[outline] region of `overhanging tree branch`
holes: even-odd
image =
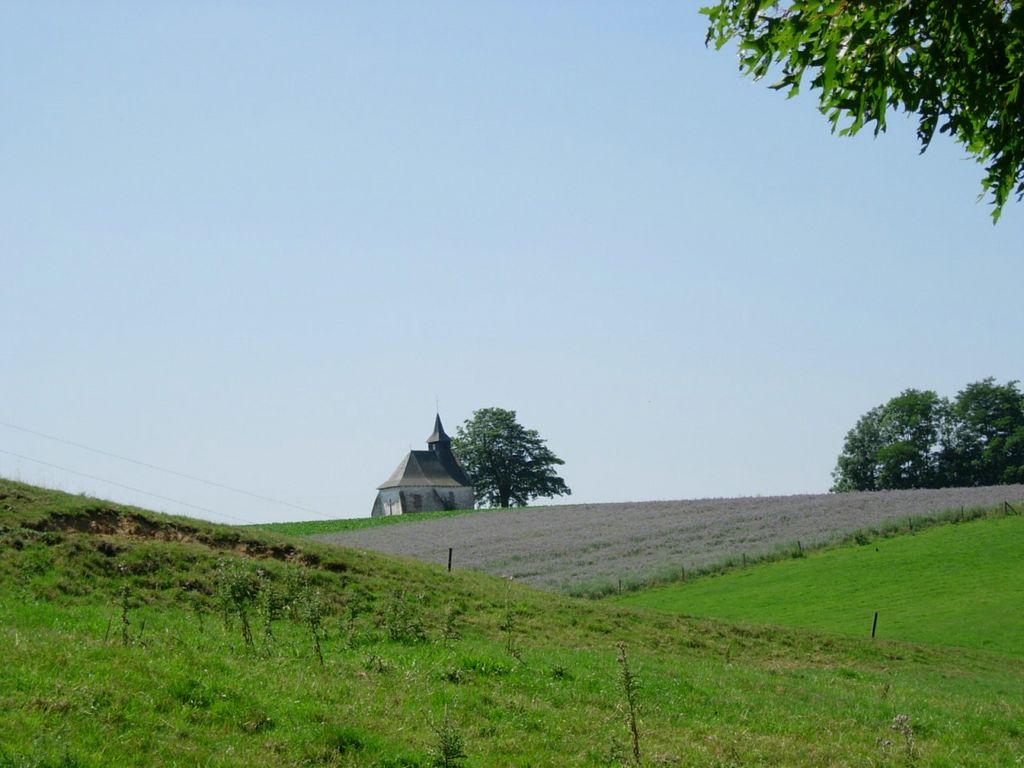
[[[921,152],[928,148],[936,132],[947,133],[985,168],[982,196],[989,193],[996,222],[1010,196],[1024,197],[1024,0],[880,0],[876,2],[791,0],[723,0],[701,10],[709,19],[707,42],[719,49],[732,41],[738,45],[740,71],[758,80],[777,70],[782,76],[772,87],[795,96],[809,77],[810,89],[818,91],[819,107],[837,134],[852,135],[873,122],[875,135],[885,130],[889,109],[916,115]]]

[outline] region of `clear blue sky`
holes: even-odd
[[[513,408],[562,458],[573,502],[824,492],[845,433],[864,411],[911,386],[950,394],[980,378],[1022,379],[1021,286],[1024,282],[1024,205],[1011,203],[996,227],[978,196],[982,169],[948,141],[919,156],[911,122],[897,118],[881,138],[836,139],[809,99],[792,100],[739,77],[734,52],[705,50],[703,21],[691,3],[493,2],[33,2],[0,5],[0,421],[342,517],[367,516],[376,490],[409,448],[421,448],[432,427],[436,397],[449,432],[481,406]],[[0,426],[0,475],[172,511],[256,521],[314,517]],[[17,454],[214,510],[215,516],[10,455]]]

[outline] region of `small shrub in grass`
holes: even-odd
[[[459,627],[459,620],[462,615],[462,611],[459,607],[450,603],[446,606],[442,630],[442,642],[445,649],[453,642],[458,641],[461,637],[461,633]]]
[[[326,613],[326,606],[319,589],[310,589],[301,599],[300,616],[310,633],[315,651],[321,667],[325,665],[321,642],[323,621]]]
[[[350,591],[344,598],[338,619],[339,625],[339,635],[346,647],[353,648],[358,644],[357,631],[357,620],[368,608],[368,601],[366,596],[356,591]],[[365,643],[368,638],[362,638]]]
[[[196,622],[197,634],[200,639],[205,635],[205,620],[206,608],[201,596],[195,591],[191,590],[186,590],[186,597],[187,603]]]
[[[121,644],[126,647],[141,642],[143,632],[145,627],[144,623],[140,625],[139,633],[133,638],[131,631],[132,622],[130,616],[132,592],[131,586],[126,581],[117,591],[116,595],[118,608],[120,615],[119,623]],[[113,614],[108,619],[104,642],[109,639]]]
[[[463,740],[451,719],[446,704],[441,721],[433,726],[435,741],[430,751],[430,767],[435,768],[461,768],[467,756],[464,750]]]
[[[363,661],[363,666],[366,671],[381,674],[387,673],[392,669],[392,665],[386,660],[378,654],[371,654]]]
[[[454,684],[461,684],[465,678],[463,671],[458,667],[446,667],[440,672],[438,676],[440,680]]]
[[[274,643],[273,622],[281,618],[286,605],[286,595],[277,588],[266,570],[261,569],[256,572],[257,580],[257,588],[256,603],[263,626],[263,634],[264,644],[268,651]]]
[[[254,645],[249,615],[258,597],[260,584],[257,577],[251,568],[246,567],[239,563],[226,560],[219,560],[217,566],[217,592],[226,627],[229,628],[231,616],[237,616],[240,622],[243,641],[248,648]]]
[[[550,672],[552,679],[557,680],[571,681],[575,678],[568,669],[563,665],[557,664],[551,667]]]
[[[121,621],[120,621],[122,645],[127,646],[131,644],[130,631],[130,623],[129,614],[131,590],[129,584],[124,584],[119,590],[120,603],[121,609]]]
[[[412,643],[423,642],[426,638],[422,616],[419,609],[421,600],[409,598],[402,590],[397,590],[392,593],[391,598],[386,608],[384,623],[390,640],[397,642]]]

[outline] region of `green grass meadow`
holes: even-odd
[[[452,510],[377,517],[301,521],[258,524],[244,527],[258,529],[293,536],[310,536],[359,530],[383,526],[401,524],[409,524],[468,514],[485,514],[502,510],[471,510]]]
[[[875,610],[879,613],[877,637],[902,641],[983,649],[1020,657],[1024,654],[1024,516],[1004,516],[930,527],[912,534],[878,538],[863,544],[807,553],[806,557],[781,560],[615,598],[620,604],[681,614],[836,633],[856,637],[869,637]]]
[[[89,768],[101,766],[378,766],[382,768],[592,766],[735,768],[742,766],[1010,766],[1024,763],[1024,660],[999,648],[961,649],[733,623],[544,593],[493,577],[304,541],[249,528],[218,526],[0,480],[0,768]],[[633,757],[619,645],[623,644],[635,682],[640,761]],[[1016,621],[1004,609],[1002,631]]]

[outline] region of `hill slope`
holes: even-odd
[[[863,637],[869,634],[875,610],[879,612],[879,636],[906,641],[989,649],[1024,657],[1024,517],[1012,516],[933,527],[912,535],[876,539],[866,543],[809,554],[806,558],[782,560],[699,580],[655,588],[616,599],[622,604],[700,616],[810,629]]]
[[[756,559],[801,542],[807,548],[859,529],[881,527],[915,516],[929,516],[947,510],[990,506],[1024,499],[1024,485],[973,488],[703,500],[557,506],[501,510],[420,519],[410,514],[407,523],[368,527],[316,536],[320,540],[387,553],[407,555],[429,562],[445,563],[449,546],[458,565],[499,575],[511,576],[532,586],[576,594],[607,592],[621,581],[624,587],[678,576],[681,570],[698,571],[741,556]]]
[[[426,766],[435,765],[442,734],[461,739],[465,766],[620,766],[631,751],[616,645],[624,642],[638,687],[639,739],[645,766],[1008,765],[1024,756],[1024,664],[995,654],[847,640],[794,631],[762,631],[560,597],[474,573],[446,573],[438,567],[222,526],[213,526],[0,480],[0,644],[6,650],[0,680],[0,766],[208,765],[213,766]]]

